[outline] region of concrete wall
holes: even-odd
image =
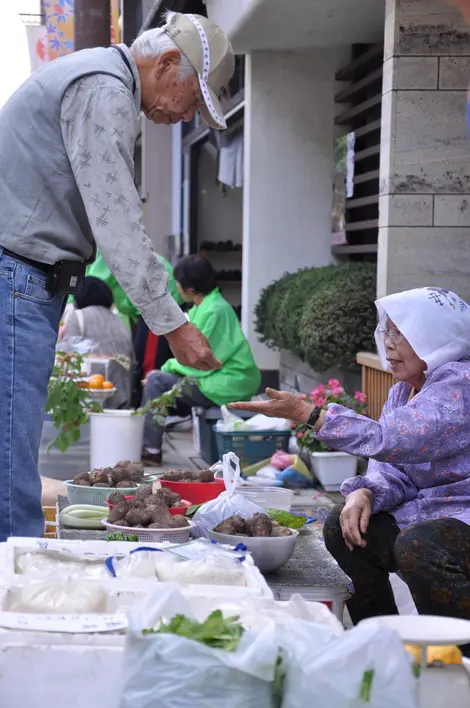
[[[247,58],[245,125],[245,156],[244,183],[242,323],[259,366],[265,369],[278,369],[279,354],[259,343],[253,321],[253,312],[262,288],[288,271],[295,271],[302,267],[327,265],[332,261],[331,250],[334,96],[334,74],[337,62],[337,53],[333,51],[301,52],[255,52]]]
[[[173,208],[172,203],[174,187],[172,177],[173,173],[172,126],[156,125],[144,118],[142,122],[142,192],[147,201],[143,206],[144,221],[148,235],[156,249],[162,256],[168,256],[167,250],[168,236],[173,233]]]
[[[379,296],[415,287],[435,285],[455,290],[463,297],[470,298],[470,147],[465,118],[467,86],[470,80],[470,28],[462,22],[459,15],[439,0],[387,0],[386,11],[381,162],[381,180],[378,285]]]

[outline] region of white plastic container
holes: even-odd
[[[318,479],[325,490],[333,492],[340,491],[341,484],[347,479],[355,476],[357,471],[357,457],[348,454],[343,452],[314,452],[311,455],[313,473]]]
[[[113,410],[105,409],[102,413],[90,413],[90,461],[91,469],[115,466],[119,461],[126,460],[134,462],[141,460],[145,418],[141,415],[134,415],[132,410]]]

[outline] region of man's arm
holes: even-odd
[[[145,232],[142,220],[141,201],[135,186],[133,152],[138,126],[138,117],[131,94],[116,78],[93,75],[80,80],[70,87],[63,99],[61,114],[62,133],[65,146],[78,187],[81,194],[95,240],[104,260],[124,290],[141,313],[151,330],[157,334],[167,334],[186,324],[186,319],[179,307],[167,291],[168,278],[166,270],[154,250]]]

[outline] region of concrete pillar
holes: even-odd
[[[434,285],[455,290],[463,297],[470,298],[470,144],[466,124],[466,95],[470,74],[470,28],[463,23],[458,13],[439,0],[387,0],[386,11],[380,184],[380,199],[378,281],[379,296],[415,287]]]
[[[247,57],[245,125],[245,173],[244,184],[242,324],[259,366],[264,369],[278,369],[280,355],[260,344],[254,328],[253,312],[262,288],[288,271],[292,272],[307,266],[321,266],[331,263],[332,199],[335,53],[321,50],[314,52],[256,52]]]

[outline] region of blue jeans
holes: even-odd
[[[22,536],[39,537],[44,534],[44,521],[41,504],[41,485],[38,469],[38,456],[47,400],[48,384],[54,362],[58,331],[64,299],[62,295],[53,296],[46,289],[46,275],[40,270],[24,264],[5,255],[0,246],[0,543],[10,536]]]

